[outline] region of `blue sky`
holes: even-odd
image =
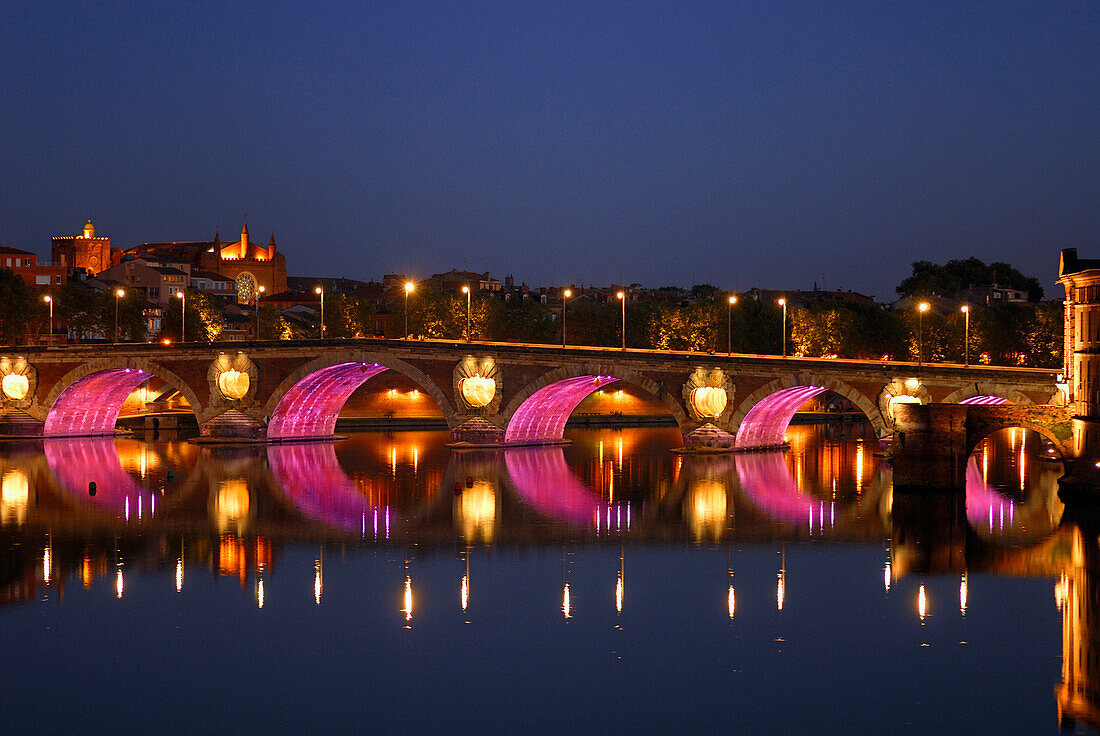
[[[535,284],[637,282],[652,286],[709,282],[724,288],[845,288],[890,298],[912,261],[975,257],[1009,262],[1041,280],[1052,296],[1060,247],[1100,254],[1100,53],[1100,3],[872,2],[601,2],[30,3],[5,5],[0,29],[0,243],[46,254],[51,235],[75,234],[88,217],[119,246],[236,234],[246,212],[254,240],[275,233],[293,274],[370,278],[394,271],[419,276],[463,266]]]

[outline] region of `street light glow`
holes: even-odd
[[[921,302],[918,306],[919,311],[922,312],[928,311],[930,305],[926,302]],[[965,309],[962,311],[966,311]]]
[[[411,292],[414,290],[415,286],[412,282],[406,282],[404,288],[406,292],[407,293]]]

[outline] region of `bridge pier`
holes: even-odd
[[[966,478],[966,466],[970,451],[967,441],[967,418],[968,406],[941,404],[900,404],[895,411],[895,432],[891,458],[895,492],[909,489],[965,492]]]

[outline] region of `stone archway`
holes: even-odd
[[[986,405],[996,405],[1006,403],[1022,406],[1027,406],[1035,404],[1030,398],[1013,387],[1001,384],[979,382],[960,388],[949,394],[943,399],[942,403],[950,403]]]
[[[878,436],[882,437],[890,432],[877,404],[861,392],[840,380],[826,376],[811,374],[788,375],[773,381],[754,392],[741,402],[732,417],[732,423],[736,428],[735,449],[761,449],[781,446],[786,429],[797,410],[809,399],[827,391],[832,391],[853,402],[872,424]]]
[[[566,423],[571,413],[582,400],[595,391],[614,382],[623,381],[640,387],[664,403],[685,435],[699,424],[692,421],[676,398],[651,379],[633,370],[610,364],[590,364],[566,366],[550,371],[529,383],[514,396],[501,416],[506,425],[504,440],[506,444],[547,444],[561,441]]]

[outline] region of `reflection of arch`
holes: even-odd
[[[396,358],[349,351],[343,355],[317,359],[303,366],[286,378],[272,394],[266,405],[271,418],[267,430],[267,439],[296,439],[328,437],[333,435],[337,418],[343,406],[354,391],[375,375],[391,369],[408,377],[434,399],[451,428],[455,423],[455,413],[451,404],[431,379],[420,370]]]
[[[518,495],[529,505],[545,517],[584,527],[592,527],[600,511],[601,501],[568,467],[561,447],[533,447],[512,449],[505,452],[505,464]]]
[[[783,438],[790,421],[801,406],[810,399],[827,391],[832,391],[850,400],[861,410],[880,436],[888,433],[885,421],[876,405],[862,393],[843,382],[826,376],[808,375],[778,379],[755,391],[741,403],[732,420],[738,427],[735,449],[751,449],[783,446]]]
[[[775,519],[792,523],[812,522],[813,516],[822,504],[816,499],[802,493],[786,464],[783,451],[737,454],[736,463],[738,475],[742,489],[756,507]]]
[[[295,443],[268,447],[267,456],[273,473],[286,495],[296,508],[308,517],[346,531],[355,531],[365,535],[366,528],[376,526],[378,509],[372,506],[340,466],[332,443]]]
[[[514,444],[535,444],[562,439],[565,426],[571,413],[582,400],[598,389],[619,380],[636,385],[663,401],[683,431],[690,421],[681,405],[654,381],[634,371],[605,364],[564,366],[549,372],[529,384],[512,399],[504,413],[508,421],[504,441]]]
[[[113,438],[90,439],[55,441],[43,440],[43,449],[48,465],[64,490],[75,498],[82,499],[126,516],[128,521],[130,514],[139,519],[147,513],[151,516],[156,512],[156,494],[142,486],[122,468],[118,452]],[[90,496],[89,490],[89,482],[96,482],[96,495]]]
[[[154,377],[164,381],[185,396],[196,416],[203,407],[192,390],[175,374],[152,362],[141,359],[127,359],[127,367],[119,368],[106,359],[95,359],[71,371],[58,381],[41,405],[48,408],[43,431],[44,436],[84,436],[113,434],[119,411],[128,396],[143,383]]]
[[[1017,504],[984,482],[975,457],[971,457],[968,462],[966,472],[966,497],[965,502],[967,519],[972,527],[988,527],[990,532],[997,530],[1004,531],[1006,524],[1011,527],[1015,519]]]

